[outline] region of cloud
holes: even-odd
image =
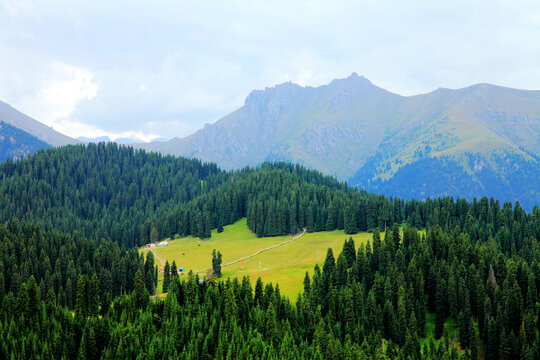
[[[93,82],[93,75],[89,70],[60,63],[51,64],[50,82],[43,87],[38,95],[37,102],[43,106],[49,108],[48,115],[42,118],[43,121],[54,123],[56,119],[68,118],[72,113],[79,101],[84,100],[90,100],[94,98],[98,91],[98,85]]]
[[[365,76],[375,84],[400,94],[409,95],[430,91],[439,87],[464,87],[481,81],[519,88],[538,88],[540,75],[540,6],[532,0],[517,0],[513,3],[457,0],[435,2],[424,0],[410,2],[369,0],[357,2],[345,1],[302,0],[296,1],[233,0],[225,2],[157,1],[112,2],[101,0],[67,3],[56,0],[0,0],[0,98],[39,120],[78,136],[77,132],[104,132],[97,135],[122,133],[155,134],[166,137],[188,135],[205,124],[213,122],[240,106],[249,92],[289,81],[308,86],[317,86],[354,72]]]
[[[19,83],[20,91],[24,96],[12,102],[12,105],[33,117],[57,130],[73,136],[74,132],[70,131],[81,127],[69,125],[74,110],[80,102],[93,99],[98,93],[99,85],[94,82],[92,73],[87,69],[74,66],[59,62],[53,62],[34,72],[30,69],[31,81]],[[12,78],[7,78],[6,87],[2,87],[2,93],[6,93],[10,82],[16,80]]]
[[[76,138],[82,136],[92,138],[104,136],[108,136],[110,139],[115,140],[119,138],[128,138],[142,142],[148,142],[160,136],[155,133],[147,133],[135,131],[127,131],[117,132],[105,130],[92,125],[71,120],[60,120],[55,123],[55,129],[65,134]]]

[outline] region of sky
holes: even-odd
[[[459,88],[482,82],[523,89],[540,89],[540,1],[402,1],[378,0],[356,1],[255,0],[237,1],[172,0],[132,1],[73,0],[61,1],[0,0],[0,99],[36,119],[71,137],[88,136],[131,137],[146,141],[158,138],[184,137],[242,106],[245,98],[251,91],[290,81],[306,86],[319,86],[355,72],[368,78],[376,85],[402,95],[411,95],[433,91],[439,87]]]

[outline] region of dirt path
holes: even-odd
[[[165,263],[161,257],[157,254],[153,248],[149,248],[149,249],[153,254],[155,258],[159,261],[161,265],[161,269],[164,268]]]
[[[221,266],[222,268],[239,262],[253,257],[263,252],[279,247],[294,241],[301,237],[306,233],[306,229],[304,228],[302,232],[296,236],[284,242],[265,248],[258,251],[252,254],[235,260],[231,262],[226,263]],[[199,273],[206,272],[212,269],[206,269],[198,271],[195,273]]]

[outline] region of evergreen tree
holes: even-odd
[[[86,275],[81,275],[77,283],[77,290],[76,305],[75,307],[77,316],[81,318],[86,318],[88,315],[88,279]]]
[[[168,290],[171,278],[171,269],[168,260],[167,260],[165,264],[163,272],[164,274],[163,278],[163,282],[162,289],[163,293],[166,293]]]
[[[176,278],[177,279],[179,275],[177,266],[175,260],[173,260],[171,267],[170,274],[171,276],[171,280]]]
[[[97,317],[99,309],[100,302],[99,291],[99,280],[96,274],[94,274],[88,285],[88,312],[90,316]]]
[[[214,249],[212,253],[212,267],[213,275],[216,277],[221,277],[222,275],[221,270],[222,258],[222,254]]]
[[[135,306],[138,308],[144,308],[148,301],[148,291],[146,290],[141,270],[139,270],[135,273],[134,284],[135,284],[133,293],[135,302]]]
[[[355,211],[354,210],[351,206],[346,206],[344,212],[344,230],[346,234],[354,234],[358,232],[356,221]]]

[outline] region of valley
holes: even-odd
[[[344,240],[352,237],[357,247],[368,242],[372,235],[366,232],[353,235],[347,235],[341,230],[323,232],[307,233],[294,241],[261,253],[244,261],[244,269],[241,268],[241,261],[228,266],[223,266],[229,262],[247,256],[265,248],[290,240],[292,236],[283,236],[258,238],[248,229],[245,218],[233,224],[225,226],[222,234],[213,229],[211,238],[206,240],[190,237],[178,239],[165,239],[170,245],[163,247],[157,246],[152,249],[164,260],[171,264],[174,260],[178,268],[184,268],[185,276],[191,269],[202,277],[206,276],[206,269],[211,267],[211,255],[213,249],[219,250],[223,255],[223,261],[222,270],[224,278],[237,278],[240,282],[243,276],[249,276],[253,283],[260,277],[264,283],[279,284],[281,293],[294,300],[302,289],[302,284],[306,271],[312,273],[315,263],[322,267],[328,248],[332,248],[335,255],[342,251]],[[143,247],[139,251],[146,255],[150,249]],[[160,285],[163,277],[160,273],[159,279]],[[157,289],[160,294],[161,287],[159,284]],[[160,272],[164,269],[160,266]]]
[[[540,360],[540,1],[401,2],[397,1],[144,1],[140,2],[0,0],[0,360]]]

